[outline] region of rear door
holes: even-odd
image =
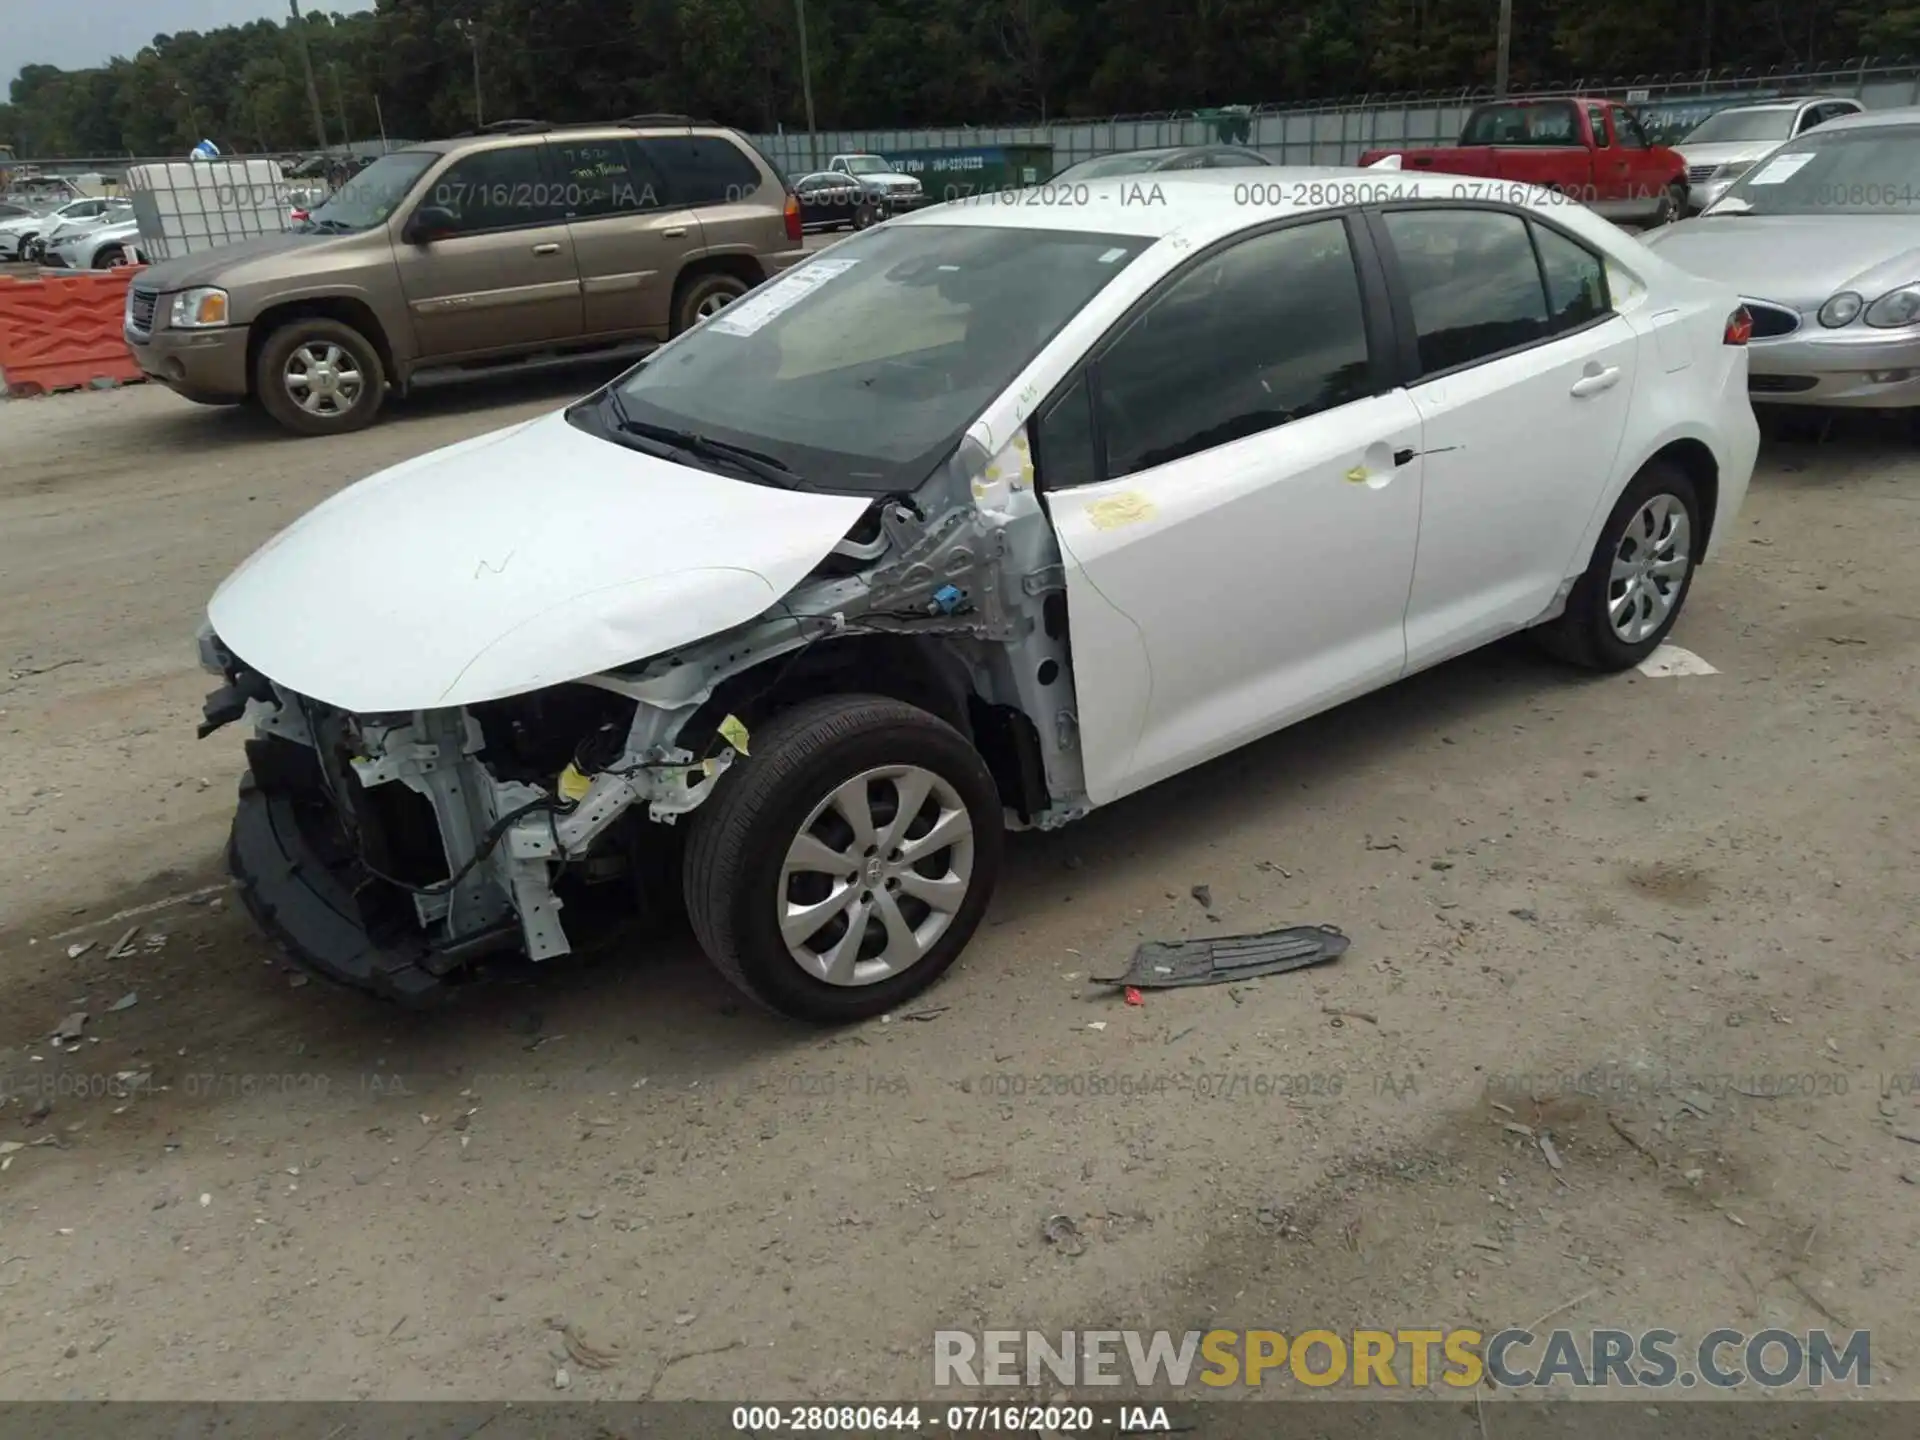
[[[419,190],[412,215],[429,206],[450,212],[453,224],[441,234],[417,244],[395,239],[395,263],[413,322],[418,359],[430,362],[529,348],[580,337],[582,322],[580,287],[569,230],[541,140],[471,152],[459,158]]]
[[[1415,378],[1407,390],[1422,420],[1426,467],[1418,551],[1406,616],[1409,667],[1426,666],[1531,623],[1551,606],[1564,577],[1585,567],[1576,551],[1614,472],[1636,376],[1639,338],[1628,322],[1612,311],[1603,259],[1559,229],[1501,206],[1390,208],[1374,219],[1409,347],[1402,366]]]
[[[692,210],[671,200],[664,181],[636,138],[574,139],[561,136],[549,141],[580,278],[584,336],[593,338],[666,337],[675,279],[688,252],[701,247],[700,226]]]
[[[1037,474],[1063,548],[1080,734],[1089,796],[1102,804],[1399,676],[1404,666],[1404,611],[1418,531],[1421,490],[1419,414],[1386,372],[1392,341],[1385,304],[1363,228],[1330,216],[1237,238],[1189,263],[1158,286],[1034,425]]]

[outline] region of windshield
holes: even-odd
[[[1462,146],[1576,145],[1583,142],[1572,104],[1560,100],[1485,106],[1473,112],[1462,131],[1460,142]]]
[[[617,409],[634,423],[686,431],[773,458],[811,488],[873,494],[910,491],[947,457],[966,429],[1059,329],[1152,242],[1148,239],[994,226],[911,225],[865,231],[786,273],[661,350],[616,385]]]
[[[848,173],[857,174],[881,174],[890,173],[889,167],[883,159],[873,156],[855,156],[844,161]]]
[[[321,231],[344,232],[365,230],[386,222],[422,174],[440,157],[433,151],[402,151],[384,155],[346,181],[312,212],[308,220],[295,228],[304,232]]]
[[[1789,107],[1726,110],[1712,116],[1687,134],[1682,143],[1692,145],[1713,143],[1776,142],[1788,138],[1795,111]]]
[[[1076,164],[1054,176],[1053,181],[1078,181],[1149,172],[1172,151],[1142,151],[1096,157]]]
[[[1814,132],[1779,149],[1734,184],[1708,214],[1812,215],[1920,213],[1920,127],[1903,126]]]

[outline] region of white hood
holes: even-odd
[[[557,413],[427,454],[367,478],[329,499],[263,546],[219,587],[208,617],[225,646],[249,667],[300,694],[358,713],[458,706],[540,689],[641,659],[751,620],[792,588],[843,538],[868,505],[862,498],[788,491],[673,464],[584,433]]]

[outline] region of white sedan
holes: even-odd
[[[1513,632],[1532,630],[1559,657],[1610,672],[1643,660],[1676,623],[1697,569],[1732,532],[1756,456],[1743,309],[1728,286],[1677,271],[1636,240],[1554,195],[1444,177],[1276,169],[1136,178],[983,197],[880,225],[767,283],[567,410],[414,459],[339,493],[256,553],[212,597],[201,656],[225,683],[207,702],[204,734],[243,717],[254,729],[229,858],[254,916],[303,963],[327,978],[402,999],[434,995],[491,949],[561,956],[611,908],[685,904],[703,948],[732,982],[777,1011],[825,1022],[879,1015],[939,977],[974,933],[997,878],[1006,828],[1055,827],[1296,721]]]

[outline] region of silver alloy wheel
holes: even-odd
[[[1608,593],[1609,620],[1617,637],[1628,644],[1638,644],[1665,623],[1678,600],[1690,563],[1690,522],[1686,508],[1676,496],[1663,493],[1652,496],[1633,517],[1622,536],[1612,564]]]
[[[711,317],[730,304],[735,297],[725,291],[705,296],[698,304],[695,312],[696,320],[703,320]]]
[[[283,382],[290,397],[307,413],[336,418],[352,410],[363,393],[365,381],[356,361],[342,346],[329,342],[300,344],[289,356],[284,367]]]
[[[954,786],[930,770],[911,764],[870,768],[839,786],[813,809],[791,843],[782,866],[777,904],[780,930],[792,958],[810,976],[836,986],[867,986],[900,974],[923,959],[950,927],[970,892],[974,862],[974,834],[969,812]]]

